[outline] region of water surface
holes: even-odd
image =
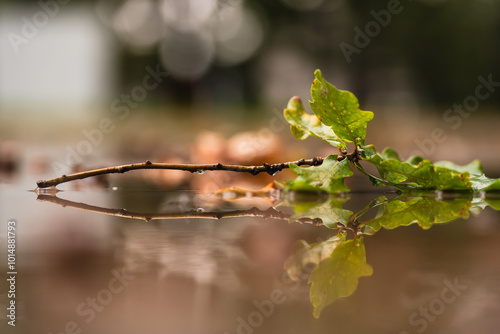
[[[292,280],[284,267],[300,239],[310,244],[326,241],[338,231],[305,222],[291,223],[287,220],[246,216],[218,219],[188,217],[146,220],[114,216],[86,208],[125,209],[129,212],[168,214],[185,212],[196,213],[241,211],[256,207],[264,212],[273,206],[265,200],[222,201],[219,196],[199,194],[193,191],[164,191],[133,183],[104,189],[84,188],[56,193],[57,197],[68,201],[65,206],[39,199],[26,185],[0,184],[0,216],[2,229],[1,270],[7,274],[7,222],[13,218],[16,222],[17,268],[16,294],[17,316],[15,329],[4,319],[0,325],[2,333],[284,333],[496,333],[500,325],[497,315],[500,309],[500,265],[497,259],[500,248],[500,212],[488,207],[466,219],[458,219],[423,230],[416,224],[391,230],[382,230],[364,238],[367,263],[373,267],[373,275],[360,278],[357,289],[351,296],[338,299],[324,309],[319,319],[314,318],[309,293],[308,274],[315,266],[309,266],[297,280]],[[356,213],[381,193],[351,193],[344,206]],[[0,301],[4,314],[8,301],[8,285],[4,279]],[[294,213],[291,207],[277,205],[276,210],[289,216]],[[85,203],[83,208],[73,207],[70,203]]]

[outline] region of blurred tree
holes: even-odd
[[[347,75],[348,87],[342,87],[355,91],[361,101],[389,79],[383,72],[395,68],[403,68],[409,73],[412,86],[418,96],[434,104],[449,105],[460,102],[474,91],[478,76],[492,74],[493,80],[500,80],[500,69],[497,61],[500,57],[500,3],[492,0],[475,1],[459,0],[348,0],[316,0],[312,1],[294,0],[206,0],[214,5],[210,16],[197,29],[214,36],[213,49],[202,60],[210,63],[201,76],[179,76],[174,73],[160,89],[152,92],[152,96],[175,103],[190,104],[198,95],[209,96],[215,102],[243,103],[247,104],[264,102],[259,92],[255,71],[259,64],[268,57],[271,48],[281,46],[292,46],[305,54],[317,68],[341,69]],[[119,9],[126,3],[139,0],[96,1],[90,2],[100,8],[100,17],[123,44],[119,66],[121,70],[121,90],[141,80],[146,66],[155,63],[166,63],[159,51],[159,46],[168,35],[158,35],[158,41],[140,50],[129,45],[123,38],[123,32],[117,32],[113,21]],[[375,21],[374,14],[398,4],[402,9],[400,13],[391,16],[390,23],[370,39],[370,43],[358,53],[353,53],[351,62],[347,62],[339,45],[343,42],[353,45],[357,27],[364,32],[367,23]],[[191,29],[184,20],[191,22],[210,9],[199,7],[200,13],[185,12],[184,1],[167,0],[157,1],[144,0],[159,8],[154,13],[163,15],[164,26],[172,31]],[[242,34],[241,39],[224,46],[216,32],[237,30],[238,20],[233,24],[227,20],[235,8],[251,8],[250,27],[263,33],[261,37]],[[259,43],[256,51],[249,51],[248,55],[239,54],[248,47],[249,41]],[[500,104],[500,94],[492,94],[485,104]],[[39,1],[22,0],[15,3],[39,8]],[[75,0],[61,9],[90,3]],[[226,46],[234,58],[219,55]],[[131,17],[131,23],[138,24],[140,14],[136,13]],[[0,0],[0,5],[13,4],[9,1]],[[294,91],[290,91],[283,99],[283,104]],[[172,48],[181,47],[177,43]]]

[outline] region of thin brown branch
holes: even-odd
[[[259,166],[225,165],[219,163],[215,164],[180,164],[154,163],[147,161],[140,163],[117,166],[70,174],[47,180],[42,180],[37,182],[38,188],[45,188],[58,185],[66,182],[83,179],[94,176],[117,173],[124,173],[131,170],[148,169],[180,170],[187,171],[192,173],[196,172],[213,171],[229,171],[249,173],[255,175],[264,172],[274,175],[284,169],[289,168],[291,163],[298,165],[309,165],[314,166],[321,165],[325,158],[318,157],[311,159],[302,159],[291,162],[268,164],[264,163]]]

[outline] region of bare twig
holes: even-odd
[[[318,157],[311,159],[302,159],[291,162],[268,164],[264,163],[259,166],[225,165],[219,163],[215,164],[181,164],[153,163],[149,160],[142,163],[124,165],[98,169],[66,175],[51,179],[38,181],[37,184],[38,188],[45,188],[58,185],[70,181],[83,179],[94,176],[116,173],[124,173],[128,171],[142,169],[153,169],[176,170],[180,170],[192,172],[217,171],[224,171],[245,172],[254,175],[264,172],[274,175],[284,169],[289,168],[291,163],[298,165],[309,165],[314,166],[321,165],[325,158]]]

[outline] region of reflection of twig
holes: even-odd
[[[225,165],[219,163],[215,164],[180,164],[154,163],[147,161],[141,163],[117,166],[81,172],[68,175],[63,175],[59,177],[43,181],[38,181],[36,185],[40,188],[45,188],[71,181],[100,175],[116,173],[124,173],[131,170],[147,169],[181,170],[190,172],[219,171],[229,171],[250,173],[254,175],[264,172],[273,175],[282,170],[289,168],[291,163],[298,165],[309,165],[316,166],[322,164],[323,158],[318,157],[311,159],[301,159],[296,161],[290,162],[270,164],[265,163],[259,166]]]
[[[236,217],[258,217],[266,219],[271,219],[288,220],[290,215],[279,211],[272,207],[265,210],[261,210],[255,207],[247,210],[237,210],[222,212],[208,212],[195,210],[191,210],[186,212],[162,213],[141,213],[129,211],[125,209],[115,209],[96,206],[63,199],[53,195],[38,194],[37,200],[53,203],[65,207],[70,207],[92,212],[95,212],[108,215],[122,217],[137,219],[148,221],[156,219],[179,219],[194,218],[217,219]]]

